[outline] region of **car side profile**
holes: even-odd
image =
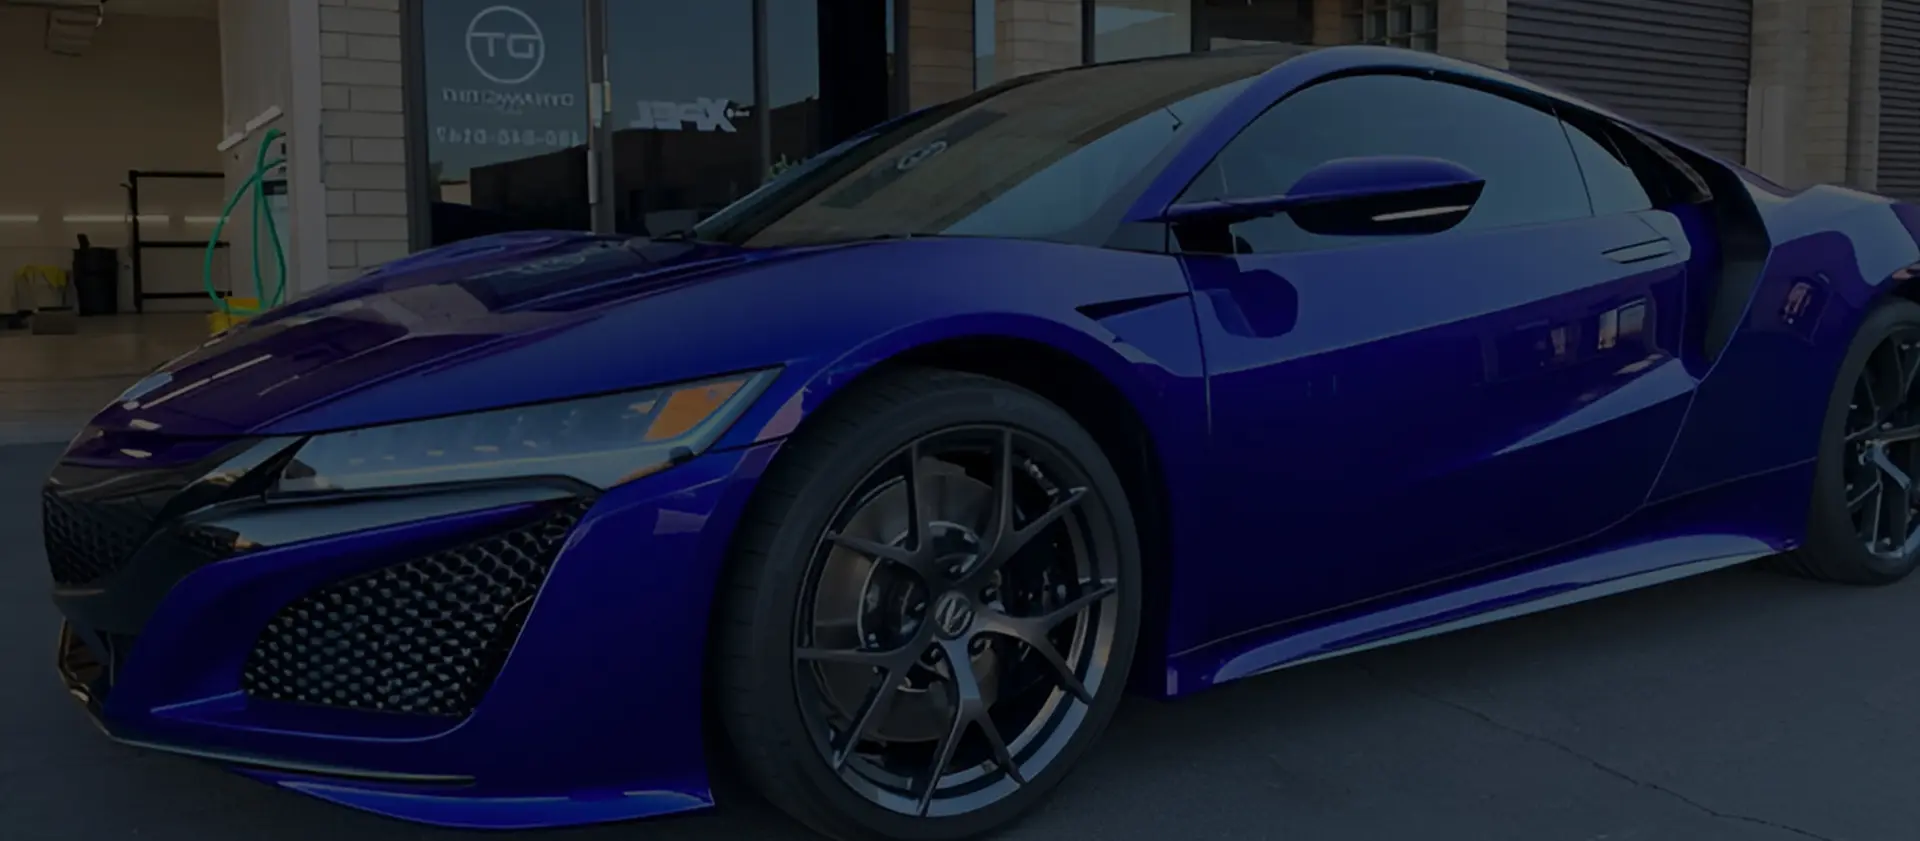
[[[1920,563],[1914,518],[1920,325],[1920,210],[1842,187],[1789,190],[1661,131],[1498,71],[1433,55],[1378,47],[1270,47],[1083,67],[1021,78],[872,128],[788,172],[689,231],[640,239],[539,231],[483,237],[412,255],[231,329],[134,385],[72,440],[42,499],[63,682],[112,739],[213,761],[273,785],[396,818],[462,828],[550,827],[664,815],[714,806],[708,770],[724,757],[758,793],[816,831],[840,839],[959,839],[1002,828],[1060,784],[1130,692],[1169,699],[1249,676],[1753,561],[1818,580],[1885,585]]]

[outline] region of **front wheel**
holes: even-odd
[[[1140,551],[1123,487],[1098,445],[1067,413],[1037,395],[1002,381],[951,372],[916,369],[861,385],[810,420],[767,476],[734,546],[716,636],[717,699],[722,722],[746,776],[767,799],[816,830],[840,839],[956,839],[978,835],[1010,822],[1056,786],[1111,718],[1123,691],[1141,620]]]

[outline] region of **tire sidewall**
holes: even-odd
[[[784,777],[805,780],[812,796],[881,837],[930,840],[964,838],[997,828],[1035,805],[1062,780],[1108,723],[1122,695],[1138,637],[1142,603],[1139,541],[1123,484],[1096,442],[1067,413],[1037,395],[1009,384],[977,377],[965,384],[920,394],[873,414],[842,420],[856,427],[817,471],[804,479],[798,501],[784,512],[767,550],[768,561],[759,579],[748,643],[758,682],[754,703],[773,731],[792,735],[794,744],[781,761],[794,765]],[[925,818],[903,815],[870,802],[841,781],[814,748],[801,708],[792,657],[798,598],[819,540],[844,501],[877,465],[916,438],[945,429],[976,424],[1005,424],[1052,447],[1084,474],[1089,488],[1086,516],[1089,526],[1106,529],[1118,552],[1121,579],[1115,640],[1101,690],[1074,737],[1046,769],[1010,796],[981,810],[957,816]],[[804,429],[790,447],[817,446]]]

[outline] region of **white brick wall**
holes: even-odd
[[[327,260],[332,280],[348,279],[366,269],[408,253],[406,175],[399,0],[320,0],[321,127],[327,221]]]

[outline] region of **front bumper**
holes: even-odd
[[[449,826],[488,828],[546,827],[667,814],[709,806],[701,707],[708,611],[733,524],[777,443],[704,456],[602,494],[545,483],[499,483],[424,496],[381,496],[285,508],[202,503],[192,479],[235,457],[226,449],[173,469],[173,477],[105,509],[61,473],[97,482],[104,469],[63,462],[47,495],[48,554],[57,580],[54,597],[65,618],[57,659],[61,678],[109,736],[131,744],[211,759],[284,787],[393,817]]]

